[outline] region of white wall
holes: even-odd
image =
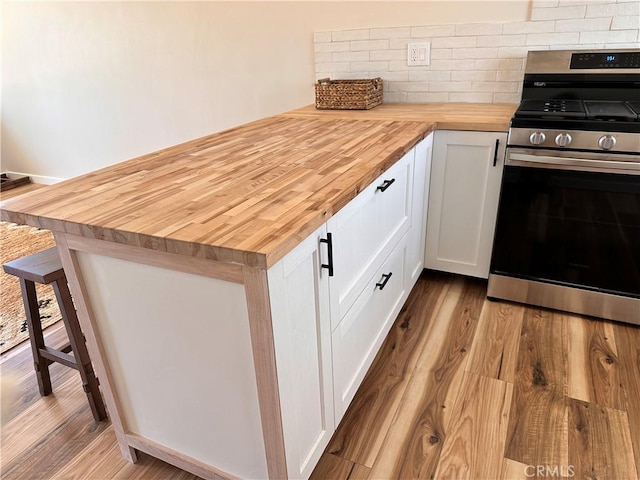
[[[526,55],[528,50],[626,48],[640,48],[640,0],[535,0],[532,4],[530,20],[457,24],[447,23],[426,25],[415,22],[408,26],[379,29],[373,28],[315,32],[316,79],[328,77],[338,79],[383,77],[384,102],[455,102],[518,103],[521,96]],[[406,66],[408,42],[430,42],[431,61],[429,66]]]
[[[312,103],[314,76],[313,31],[398,25],[480,21],[525,21],[529,13],[529,0],[498,2],[464,1],[377,2],[32,2],[2,1],[1,171],[29,173],[35,181],[46,183],[73,176],[229,127]]]

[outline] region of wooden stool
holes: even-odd
[[[19,277],[34,363],[40,394],[45,397],[52,392],[49,368],[50,363],[57,362],[79,371],[94,419],[98,421],[106,418],[106,410],[98,387],[99,383],[94,373],[83,335],[78,320],[63,268],[55,246],[46,250],[8,262],[2,266],[6,273]],[[34,282],[45,284],[52,284],[69,340],[68,344],[57,350],[45,345]]]

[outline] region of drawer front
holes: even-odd
[[[331,327],[333,331],[354,303],[375,272],[380,268],[381,264],[408,229],[410,225],[410,214],[413,159],[413,149],[327,222],[328,231],[332,233],[334,274],[330,279],[330,291],[332,307],[331,316]]]
[[[332,346],[334,393],[334,408],[337,425],[347,408],[394,321],[401,307],[405,297],[406,283],[405,271],[406,237],[405,237],[375,274],[344,319],[332,334]]]

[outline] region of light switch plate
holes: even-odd
[[[420,43],[409,43],[407,47],[407,66],[422,66],[429,65],[430,55],[430,42],[422,42]]]

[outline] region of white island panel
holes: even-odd
[[[244,286],[212,278],[150,266],[90,253],[78,252],[78,259],[108,363],[124,415],[125,430],[243,478],[267,478],[267,472]]]

